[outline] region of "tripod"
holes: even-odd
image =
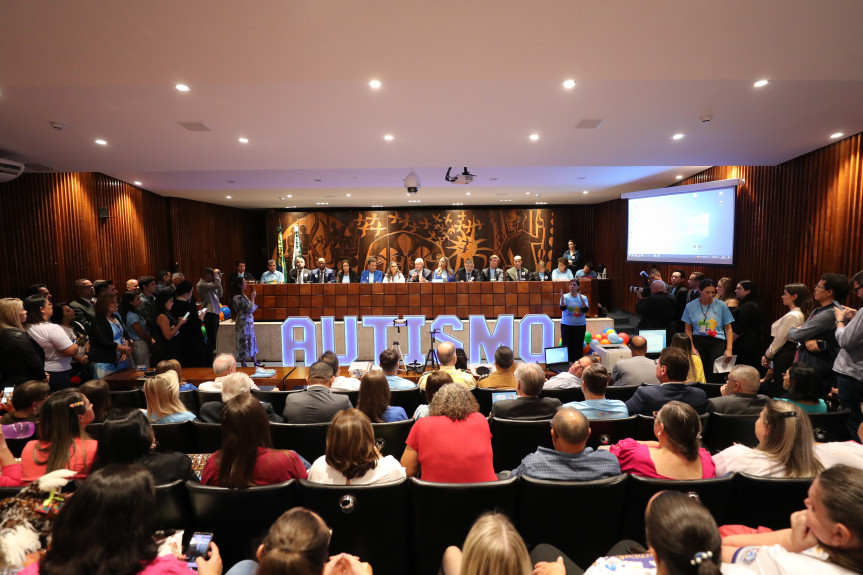
[[[435,336],[438,330],[432,329],[430,332],[431,343],[430,344],[430,348],[427,354],[423,367],[422,372],[424,372],[430,361],[433,370],[439,369],[440,365],[437,359],[435,348]]]
[[[391,349],[395,351],[398,355],[398,361],[397,366],[396,373],[398,373],[399,369],[404,369],[405,373],[409,372],[398,340],[394,340]],[[400,326],[407,325],[407,321],[403,319],[402,320],[396,319],[393,322],[393,326],[397,328],[397,334],[401,335],[400,334]]]

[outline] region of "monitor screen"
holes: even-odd
[[[545,361],[546,365],[559,364],[568,362],[568,347],[553,347],[551,348],[545,348]]]
[[[647,342],[647,349],[646,353],[651,354],[659,354],[666,346],[666,330],[639,330],[638,334],[645,338]]]
[[[518,397],[516,391],[507,391],[503,392],[496,392],[492,393],[492,403],[496,402],[500,400],[509,399],[515,399]]]

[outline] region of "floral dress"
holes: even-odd
[[[258,348],[255,334],[253,314],[257,307],[248,297],[243,294],[239,294],[233,297],[233,302],[236,336],[236,354],[238,361],[256,356],[258,352]]]

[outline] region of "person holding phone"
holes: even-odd
[[[155,340],[152,362],[156,364],[171,359],[179,361],[181,357],[180,342],[177,335],[181,327],[188,321],[187,317],[177,318],[173,312],[174,301],[172,292],[167,290],[156,293],[156,322],[157,328],[152,332]]]
[[[244,278],[238,278],[236,285],[237,294],[233,299],[233,315],[235,322],[236,344],[236,358],[245,368],[247,359],[251,360],[256,367],[261,365],[256,358],[258,350],[254,326],[253,314],[257,308],[255,303],[256,295],[255,285],[251,285],[249,297],[245,293],[248,284]]]

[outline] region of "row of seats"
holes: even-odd
[[[672,489],[690,493],[708,507],[719,524],[739,524],[780,528],[789,526],[789,514],[802,508],[812,479],[768,479],[736,474],[717,479],[684,481],[662,480],[625,475],[591,482],[555,482],[516,477],[492,483],[468,484],[437,484],[415,479],[370,486],[324,486],[302,480],[240,490],[178,482],[158,488],[157,527],[213,532],[227,565],[250,556],[269,526],[284,511],[299,504],[318,512],[333,530],[330,552],[349,552],[370,562],[378,574],[437,573],[443,552],[448,545],[461,545],[474,520],[485,511],[498,510],[510,516],[529,547],[548,542],[565,551],[578,564],[586,566],[622,538],[644,541],[643,515],[649,498],[658,491]]]

